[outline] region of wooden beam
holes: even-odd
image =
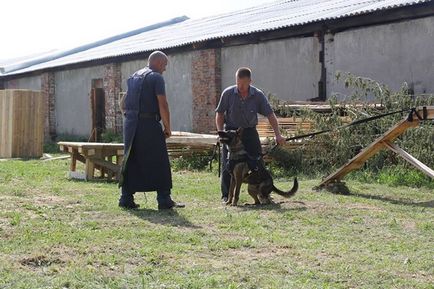
[[[384,145],[399,155],[404,159],[421,171],[430,177],[434,179],[434,170],[433,170],[421,162],[405,151],[396,145],[388,141],[383,141]]]

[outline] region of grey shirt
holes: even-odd
[[[249,94],[245,100],[242,100],[236,85],[234,85],[225,89],[222,94],[218,105],[215,111],[221,113],[225,113],[225,121],[226,127],[233,128],[238,128],[240,127],[245,128],[254,127],[257,125],[258,121],[257,115],[258,113],[264,116],[269,116],[273,111],[266,97],[262,91],[253,86],[249,86]]]

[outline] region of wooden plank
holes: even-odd
[[[72,153],[71,156],[70,171],[76,171],[76,165],[78,154],[79,156],[78,151],[77,153],[76,151]]]
[[[434,120],[434,106],[429,106],[425,107],[427,108],[427,119],[432,120]],[[422,113],[423,107],[418,107],[417,109],[420,115],[422,116]]]
[[[106,143],[86,142],[73,142],[61,141],[57,143],[59,146],[62,145],[73,147],[78,147],[86,149],[97,148],[101,148],[106,147],[116,149],[123,149],[123,143]]]
[[[385,146],[386,146],[393,151],[399,155],[415,167],[430,177],[434,179],[434,170],[433,170],[421,162],[405,151],[396,145],[388,141],[384,141]]]
[[[17,149],[18,145],[20,142],[20,137],[21,121],[19,108],[20,102],[19,91],[15,91],[14,95],[13,95],[11,100],[12,104],[12,111],[13,109],[12,120],[13,125],[12,128],[12,156],[10,157],[17,157]]]
[[[86,180],[90,180],[94,179],[94,172],[95,166],[92,160],[88,158],[86,158],[85,165],[85,170]]]
[[[109,161],[100,159],[92,158],[93,163],[100,166],[112,172],[117,174],[119,172],[120,168],[120,166]]]
[[[41,92],[37,94],[35,94],[37,107],[35,120],[36,120],[35,138],[35,142],[36,144],[34,154],[37,155],[43,155],[44,140],[45,118],[45,108],[44,97]]]
[[[13,129],[13,120],[12,116],[13,112],[12,109],[13,107],[12,98],[10,94],[10,91],[6,90],[0,90],[0,150],[0,157],[5,158],[12,158],[12,149],[13,139],[12,135]]]

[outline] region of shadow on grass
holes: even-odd
[[[178,214],[177,210],[168,210],[160,211],[152,209],[144,208],[143,209],[127,210],[127,212],[137,217],[155,224],[167,225],[177,227],[185,227],[195,229],[201,228],[200,226],[196,226],[183,216]]]
[[[325,188],[313,188],[316,190],[324,190],[334,194],[337,194],[358,197],[368,199],[377,200],[394,204],[399,205],[412,206],[430,208],[434,208],[434,200],[423,202],[418,202],[408,201],[400,199],[393,199],[393,198],[376,195],[372,195],[355,192],[351,192],[344,182],[339,182],[335,183],[328,184]]]
[[[423,202],[415,202],[396,199],[395,199],[388,197],[381,196],[375,195],[371,195],[359,193],[350,193],[350,196],[359,197],[369,199],[377,200],[390,203],[392,204],[410,206],[422,207],[429,208],[433,208],[434,206],[434,200]]]
[[[304,202],[298,201],[289,202],[287,201],[282,201],[274,203],[270,204],[264,205],[259,205],[245,204],[241,206],[239,206],[240,209],[247,210],[255,210],[260,211],[258,210],[264,211],[268,210],[269,211],[283,212],[292,211],[303,211],[307,210],[307,209]],[[299,204],[303,206],[291,207],[284,207],[281,205],[286,203],[297,204]]]

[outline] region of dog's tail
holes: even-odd
[[[286,192],[280,190],[273,185],[273,191],[282,196],[288,198],[292,197],[297,191],[298,189],[298,181],[296,177],[295,176],[293,186],[290,191]]]

